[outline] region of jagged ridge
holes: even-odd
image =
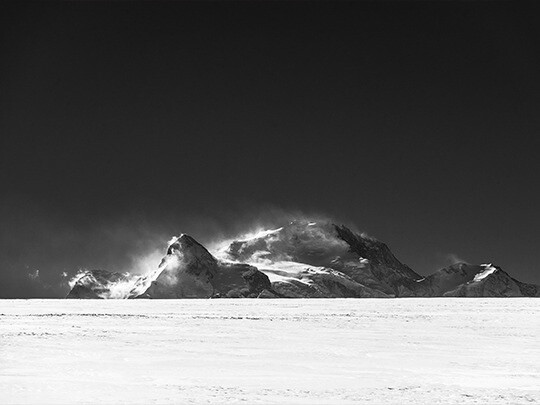
[[[454,264],[423,278],[395,257],[387,245],[373,238],[356,233],[343,225],[335,225],[329,222],[294,221],[280,228],[262,232],[246,239],[232,241],[225,249],[212,254],[191,236],[183,234],[170,242],[165,255],[156,271],[141,277],[137,277],[95,270],[88,272],[75,283],[67,298],[172,298],[263,297],[298,297],[315,298],[348,297],[418,297],[453,296],[540,296],[540,286],[518,282],[497,266],[485,265]]]

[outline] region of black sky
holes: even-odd
[[[1,3],[0,8],[0,50],[1,220],[0,296],[55,296],[60,272],[73,272],[79,267],[125,270],[135,254],[153,249],[175,233],[188,232],[205,243],[257,221],[268,223],[298,212],[324,214],[355,226],[388,243],[397,257],[424,275],[448,264],[451,253],[473,263],[494,262],[522,281],[540,283],[540,177],[538,172],[540,121],[540,13],[529,4],[485,2],[346,3],[270,2],[211,3],[109,2],[37,3]],[[41,285],[27,276],[39,268]]]

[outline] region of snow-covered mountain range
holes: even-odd
[[[225,243],[211,252],[186,233],[171,239],[165,255],[156,270],[141,276],[94,270],[84,272],[77,278],[67,298],[243,298],[273,298],[410,297],[454,296],[459,297],[483,297],[540,296],[540,286],[520,282],[498,267],[491,264],[472,265],[461,263],[441,269],[426,277],[422,277],[396,258],[385,243],[326,221],[313,222],[302,220],[291,222],[280,228],[263,231]]]

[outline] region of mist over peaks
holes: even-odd
[[[136,277],[114,273],[109,280],[102,271],[88,272],[77,281],[67,298],[250,298],[263,297],[268,298],[407,297],[454,296],[537,296],[540,292],[539,287],[522,283],[512,278],[499,268],[490,264],[475,266],[460,262],[424,278],[396,258],[386,244],[374,238],[352,231],[344,225],[337,225],[327,220],[298,219],[274,228],[257,230],[232,240],[222,241],[209,250],[191,236],[184,234],[170,239],[165,254],[156,270]]]

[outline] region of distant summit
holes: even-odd
[[[523,296],[536,297],[540,296],[540,288],[535,285],[523,283],[510,277],[509,274],[504,271],[499,267],[488,264],[484,264],[480,266],[484,269],[477,273],[471,281],[460,285],[456,288],[450,291],[445,292],[443,296],[466,297],[521,297]]]
[[[435,297],[439,296],[484,297],[540,296],[540,287],[515,280],[500,268],[490,264],[474,265],[460,263],[442,269],[424,278],[397,259],[386,244],[375,239],[352,231],[345,226],[326,221],[316,222],[302,220],[291,222],[279,228],[267,230],[232,241],[212,254],[191,236],[184,234],[171,240],[164,257],[154,272],[138,277],[96,270],[87,272],[77,280],[67,298],[215,298],[224,297],[235,298],[248,297],[275,298],[336,298]]]

